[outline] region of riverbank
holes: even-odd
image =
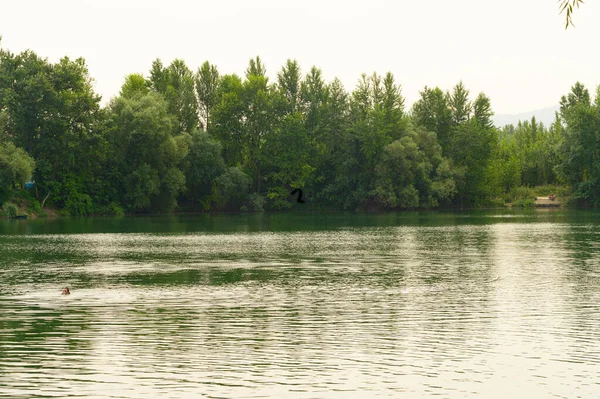
[[[12,201],[4,205],[0,210],[0,219],[8,219],[25,218],[29,219],[46,218],[57,218],[59,215],[59,211],[50,207],[41,207],[39,203],[35,200],[32,200],[22,196],[16,196]]]
[[[461,207],[460,210],[476,210],[514,208],[532,208],[563,207],[575,205],[570,201],[570,191],[568,187],[547,185],[534,187],[518,187],[500,197],[491,198],[487,204],[480,204],[479,206]],[[19,216],[25,216],[29,219],[46,218],[57,218],[61,216],[70,216],[67,211],[46,206],[42,207],[39,201],[28,192],[24,190],[18,192],[12,200],[1,208],[0,219],[10,219]],[[254,213],[258,212],[246,210],[219,210],[203,211],[193,210],[183,206],[168,214],[191,214]],[[305,211],[346,212],[350,210],[334,209],[308,203],[298,205],[294,203],[290,211]],[[130,216],[141,215],[145,216],[164,215],[164,213],[134,214],[124,214],[122,207],[117,209],[107,213],[89,214],[85,216]],[[431,209],[419,208],[409,209],[405,211],[429,211],[433,210],[444,211],[459,210],[459,208],[446,207]],[[391,212],[399,210],[372,209],[368,207],[364,209],[358,209],[355,211]],[[280,212],[279,210],[267,209],[259,212]],[[551,195],[555,200],[550,199]]]

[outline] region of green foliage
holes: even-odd
[[[225,164],[221,155],[222,151],[222,144],[206,132],[199,132],[197,131],[192,133],[188,156],[184,163],[183,171],[185,172],[187,188],[186,198],[188,202],[194,204],[199,203],[205,212],[211,209],[210,203],[215,199],[213,190],[215,179],[225,172]]]
[[[458,125],[469,120],[471,114],[472,106],[468,99],[469,91],[466,89],[461,81],[455,87],[452,94],[448,94],[448,104],[450,108],[452,117],[452,121],[454,125]]]
[[[387,146],[384,150],[381,160],[375,171],[376,179],[375,189],[370,193],[374,201],[379,207],[390,209],[397,208],[435,207],[441,202],[448,201],[453,197],[456,191],[453,172],[448,161],[441,156],[441,148],[435,139],[434,135],[421,127],[416,130],[411,130],[402,138]]]
[[[271,187],[285,187],[284,191],[288,191],[288,188],[300,188],[305,187],[312,175],[315,169],[312,165],[313,161],[309,156],[319,150],[312,148],[316,145],[308,136],[304,127],[303,119],[301,113],[295,112],[284,117],[278,128],[268,136],[263,150],[270,155],[265,161],[264,165],[267,172],[265,178],[271,183]]]
[[[536,196],[540,197],[544,196],[548,196],[552,194],[556,195],[558,197],[564,198],[570,196],[571,192],[570,188],[565,186],[549,185],[544,185],[540,186],[537,186],[533,188]]]
[[[35,165],[34,161],[23,149],[15,147],[11,142],[6,143],[0,143],[0,206],[11,198],[17,188],[21,188],[27,180],[31,178]]]
[[[494,114],[491,107],[491,102],[489,98],[483,93],[479,93],[473,105],[473,118],[479,126],[488,129],[492,129],[493,127],[492,117]]]
[[[222,147],[221,143],[216,140],[208,134],[204,132],[196,132],[191,135],[192,141],[190,147],[188,157],[188,169],[186,170],[188,179],[188,185],[192,188],[204,185],[211,185],[214,179],[225,171],[225,165],[221,155]]]
[[[243,82],[240,78],[234,75],[225,75],[221,81],[220,89],[221,101],[214,109],[211,130],[224,145],[224,158],[226,163],[230,165],[240,165],[254,179],[254,190],[259,194],[263,191],[261,187],[264,179],[263,166],[265,159],[263,147],[266,137],[271,134],[277,122],[275,107],[274,89],[268,85],[268,80],[265,74],[265,68],[259,57],[251,60],[246,71],[246,78]]]
[[[483,201],[492,195],[494,191],[487,176],[493,152],[496,145],[497,133],[495,129],[486,127],[479,124],[475,119],[471,119],[455,128],[452,139],[452,158],[456,166],[465,168],[464,179],[458,180],[458,189],[462,201],[474,204]]]
[[[8,129],[9,118],[9,114],[4,110],[0,110],[0,143],[10,141],[10,135]]]
[[[0,107],[7,117],[4,128],[13,143],[27,152],[29,156],[36,160],[36,167],[34,177],[40,196],[52,191],[52,197],[49,201],[64,207],[64,200],[68,195],[63,185],[66,176],[75,175],[82,191],[88,191],[93,178],[99,171],[101,154],[104,148],[101,130],[102,113],[99,108],[100,97],[94,94],[90,77],[84,59],[71,60],[65,56],[58,63],[52,64],[29,51],[16,55],[2,49],[0,53]]]
[[[40,214],[43,212],[41,208],[40,202],[34,199],[30,201],[29,209],[32,211],[36,214]]]
[[[511,175],[499,170],[500,162],[494,163],[493,154],[504,154],[497,149],[498,141],[498,133],[492,124],[491,118],[493,114],[489,99],[481,92],[473,103],[469,101],[467,88],[460,81],[451,92],[445,94],[438,88],[432,89],[426,88],[421,93],[421,98],[413,105],[412,114],[413,123],[435,134],[442,149],[441,155],[448,158],[454,186],[454,195],[453,205],[458,207],[469,206],[480,206],[486,203],[499,191],[502,184],[508,184]],[[438,201],[432,200],[433,205]]]
[[[125,78],[125,82],[122,86],[120,93],[120,96],[129,98],[135,96],[142,96],[147,94],[149,90],[148,83],[144,77],[140,74],[130,74]]]
[[[68,198],[63,209],[65,211],[72,216],[85,216],[93,213],[93,206],[91,197],[87,194],[82,194],[77,192],[73,192]]]
[[[177,207],[177,198],[180,193],[184,191],[185,187],[185,175],[176,167],[172,167],[163,171],[162,175],[160,177],[161,182],[159,194],[152,200],[152,209],[159,212],[170,212]]]
[[[522,204],[528,200],[533,200],[536,196],[534,189],[526,186],[521,186],[519,187],[515,187],[510,190],[504,197],[506,202],[511,203],[516,206],[521,206],[517,204]]]
[[[288,114],[298,112],[301,105],[302,98],[301,97],[301,73],[297,60],[287,60],[286,64],[277,75],[279,93],[282,97],[281,102],[283,109],[282,111]]]
[[[593,177],[586,180],[582,182],[578,185],[577,190],[573,194],[571,198],[576,204],[585,205],[590,205],[596,208],[600,207],[600,181],[597,177]]]
[[[2,208],[7,218],[14,219],[17,215],[18,209],[16,205],[12,203],[9,203],[5,204],[3,208]]]
[[[565,126],[556,124],[561,136],[558,146],[558,163],[556,171],[560,180],[574,189],[572,198],[580,203],[596,207],[600,206],[600,153],[600,102],[597,97],[593,104],[588,91],[578,82],[572,88],[571,92],[567,97],[563,96],[561,100],[561,117],[565,122]]]
[[[14,194],[12,201],[20,206],[20,207],[25,208],[29,211],[34,213],[40,215],[44,213],[41,208],[40,202],[34,197],[31,190],[17,190]]]
[[[512,203],[513,207],[533,208],[534,206],[535,208],[535,200],[531,198],[526,198],[528,199],[520,199],[516,200]]]
[[[211,65],[207,60],[198,70],[194,77],[196,93],[198,98],[198,102],[201,124],[204,129],[207,130],[209,126],[209,122],[212,115],[212,110],[217,104],[220,85],[220,77],[216,66]]]
[[[151,92],[142,96],[116,98],[111,102],[109,119],[110,131],[108,139],[113,151],[110,175],[121,189],[110,201],[123,204],[129,212],[143,211],[168,212],[176,208],[176,200],[180,193],[185,190],[185,177],[180,168],[188,154],[188,144],[190,140],[188,134],[173,136],[174,117],[169,114],[167,105],[160,94]]]
[[[211,211],[212,207],[212,203],[219,199],[216,195],[212,194],[213,195],[207,195],[197,200],[201,207],[201,211],[206,212],[207,212]]]
[[[215,181],[217,190],[217,194],[219,198],[219,203],[223,204],[231,209],[239,210],[242,205],[247,202],[251,183],[251,179],[238,167],[230,167],[220,176]]]
[[[578,8],[580,4],[582,4],[584,0],[560,0],[560,14],[565,13],[565,29],[567,29],[570,25],[574,27],[574,25],[572,21],[572,17],[573,11],[574,6]]]
[[[193,72],[189,69],[183,60],[175,59],[168,67],[164,68],[161,61],[158,59],[153,62],[148,85],[156,92],[162,95],[167,103],[168,111],[170,115],[174,116],[177,122],[173,127],[173,133],[190,132],[198,127],[198,109]]]
[[[194,72],[180,59],[165,67],[159,59],[153,62],[147,79],[140,74],[127,75],[119,96],[102,109],[83,60],[64,58],[53,64],[29,51],[16,55],[0,48],[0,204],[19,194],[24,181],[32,177],[36,182],[36,198],[22,199],[37,213],[42,201],[71,215],[171,212],[176,209],[208,211],[221,209],[262,211],[298,208],[288,194],[295,188],[302,189],[309,204],[331,209],[398,209],[484,206],[503,200],[526,205],[536,193],[539,197],[547,191],[571,197],[583,205],[600,206],[600,87],[593,96],[580,82],[561,101],[561,110],[555,122],[547,128],[534,119],[498,130],[493,126],[491,100],[482,92],[471,101],[468,90],[461,81],[450,91],[425,87],[408,115],[401,89],[391,73],[362,75],[353,91],[349,94],[338,79],[326,83],[321,70],[312,66],[304,76],[296,60],[288,60],[271,83],[266,75],[266,68],[259,56],[250,60],[244,76],[222,75],[207,61]],[[536,187],[534,195],[524,187]]]
[[[280,186],[270,188],[267,194],[267,198],[269,199],[270,203],[270,208],[273,210],[284,210],[292,208],[292,203],[288,199],[290,191]]]
[[[264,210],[265,202],[265,198],[257,193],[253,193],[248,196],[248,200],[249,208],[254,211],[257,212],[263,212]]]
[[[100,208],[97,213],[101,215],[116,216],[117,216],[121,217],[125,215],[125,212],[123,208],[118,204],[114,202],[112,202]]]
[[[412,115],[414,126],[421,126],[431,132],[435,132],[438,140],[445,156],[450,148],[452,121],[452,111],[449,105],[447,96],[439,88],[431,89],[426,86],[420,94],[421,98],[412,106]]]
[[[221,84],[219,88],[219,96],[220,100],[213,109],[212,113],[212,117],[210,121],[211,131],[215,136],[223,145],[223,157],[226,164],[231,165],[237,165],[242,163],[245,144],[246,130],[244,119],[245,106],[244,101],[244,88],[241,78],[235,75],[224,75],[221,80]]]

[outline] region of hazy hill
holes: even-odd
[[[555,121],[555,112],[559,110],[559,105],[557,105],[552,107],[544,108],[533,111],[515,114],[502,114],[496,115],[492,118],[496,126],[502,127],[508,124],[512,124],[516,126],[519,121],[531,120],[532,117],[535,116],[536,120],[543,123],[547,127]]]

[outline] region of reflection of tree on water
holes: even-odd
[[[0,304],[0,358],[11,374],[7,375],[9,387],[11,378],[25,380],[26,393],[29,385],[48,391],[54,391],[61,385],[61,381],[52,377],[58,373],[73,375],[91,373],[89,354],[93,352],[93,315],[85,309],[74,307],[57,305],[52,307],[17,303],[14,299],[9,300],[1,299]]]
[[[565,355],[573,361],[583,363],[589,366],[596,366],[600,360],[600,355],[595,344],[600,341],[600,250],[600,221],[597,212],[591,214],[587,211],[586,223],[571,223],[565,232],[562,244],[565,259],[562,263],[563,270],[561,285],[568,291],[564,297],[569,311],[567,315],[572,324],[569,333],[577,340],[570,342]]]
[[[406,346],[405,351],[419,357],[423,356],[429,364],[429,372],[436,374],[442,370],[459,370],[461,363],[456,360],[479,357],[488,349],[484,343],[493,332],[490,297],[495,288],[491,283],[496,266],[493,254],[495,237],[488,224],[464,224],[451,226],[434,226],[420,229],[410,236],[411,248],[406,254],[406,297],[405,316],[399,319],[399,328],[405,332],[406,338],[411,344]]]

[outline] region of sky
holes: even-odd
[[[153,60],[159,57],[166,65],[176,58],[183,59],[194,71],[206,60],[216,65],[221,73],[243,74],[251,57],[260,56],[267,68],[267,73],[272,80],[288,58],[296,59],[304,72],[314,65],[322,69],[324,77],[328,80],[338,77],[350,92],[362,74],[393,72],[409,107],[418,99],[420,91],[426,86],[448,90],[462,80],[473,98],[482,91],[490,97],[495,114],[519,113],[555,105],[577,80],[593,92],[600,82],[600,53],[597,49],[597,39],[600,35],[600,1],[587,1],[574,13],[575,28],[564,29],[564,15],[559,15],[558,0],[344,0],[222,0],[216,1],[168,0],[92,0],[18,1],[0,0],[0,23],[1,47],[16,53],[29,49],[54,63],[64,56],[85,58],[96,89],[105,103],[118,93],[126,75],[140,72],[147,76]]]

